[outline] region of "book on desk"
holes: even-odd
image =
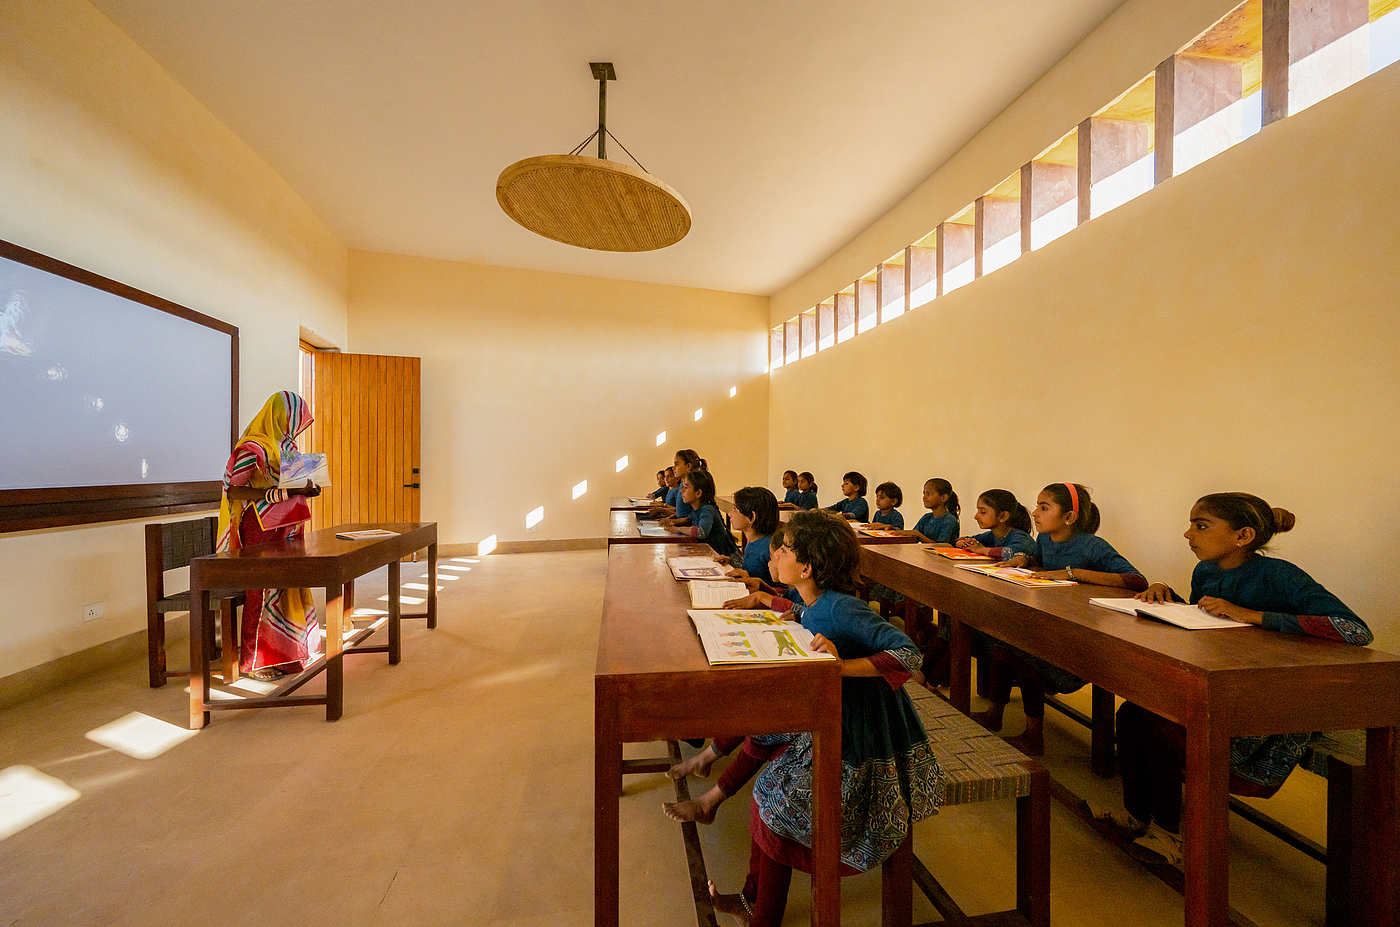
[[[1247,623],[1239,622],[1226,618],[1217,617],[1194,605],[1175,603],[1148,603],[1132,598],[1120,598],[1107,597],[1089,599],[1092,604],[1124,613],[1156,620],[1190,630],[1203,630],[1250,627]]]
[[[982,566],[970,564],[958,564],[957,568],[993,577],[1028,587],[1051,586],[1062,586],[1077,585],[1072,581],[1034,577],[1034,571],[1025,568],[992,566]]]
[[[728,571],[727,567],[709,558],[701,556],[667,557],[667,564],[674,578],[679,581],[684,581],[697,579],[706,580],[722,580],[726,579]]]
[[[705,649],[707,658],[712,665],[731,664],[756,664],[836,659],[830,655],[817,652],[811,649],[813,634],[799,624],[783,620],[778,613],[767,610],[692,610],[688,614]]]
[[[928,552],[948,559],[960,561],[993,563],[993,558],[984,554],[978,554],[966,549],[954,547],[942,547],[926,545],[921,548]]]
[[[748,588],[743,582],[706,580],[692,580],[687,583],[691,606],[697,609],[714,609],[723,608],[725,603],[748,595]]]

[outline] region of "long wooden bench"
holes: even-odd
[[[914,853],[913,834],[882,867],[883,927],[909,927],[912,923],[912,888],[916,883],[944,919],[939,924],[988,925],[1026,924],[1035,927],[1048,927],[1050,895],[1049,816],[1051,794],[1049,774],[1045,769],[923,687],[910,682],[906,687],[945,775],[944,807],[983,801],[1016,798],[1017,806],[1016,908],[1010,911],[972,916],[966,915]]]

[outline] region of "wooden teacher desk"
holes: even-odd
[[[1183,827],[1186,927],[1221,927],[1228,923],[1228,798],[1230,737],[1305,731],[1367,729],[1364,805],[1369,824],[1366,921],[1375,927],[1395,924],[1397,849],[1396,728],[1400,721],[1400,656],[1345,644],[1248,628],[1213,631],[1189,631],[1091,605],[1089,596],[1126,596],[1126,590],[1096,586],[1024,587],[964,570],[918,546],[863,547],[862,573],[953,618],[952,702],[965,712],[969,706],[970,626],[1050,661],[1107,690],[1186,727],[1186,776]]]
[[[426,548],[428,552],[427,607],[426,616],[429,629],[437,627],[437,523],[343,525],[306,534],[295,539],[254,546],[190,560],[191,730],[199,730],[209,723],[211,711],[325,704],[327,721],[339,720],[343,711],[343,654],[386,652],[392,665],[400,661],[400,559]],[[262,697],[210,700],[211,679],[206,642],[213,638],[213,615],[209,607],[210,589],[325,588],[325,653],[297,675],[289,676],[273,691]],[[343,637],[349,617],[345,612],[354,579],[387,564],[388,574],[389,615],[357,633],[348,648]],[[354,541],[337,539],[336,531],[382,529],[397,532],[395,537]],[[300,696],[290,694],[324,670],[327,688],[324,696]],[[359,642],[387,621],[389,636],[387,645],[358,646]]]
[[[623,761],[623,744],[703,737],[810,731],[814,741],[813,924],[823,927],[840,923],[839,834],[841,774],[841,680],[836,662],[738,667],[711,666],[687,613],[688,597],[667,567],[665,557],[704,554],[707,546],[610,545],[595,681],[595,924],[613,927],[619,920],[619,804],[623,774],[656,769],[652,761]],[[703,878],[691,888],[708,903]],[[744,874],[735,871],[724,879],[736,883]]]

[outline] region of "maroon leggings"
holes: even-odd
[[[751,838],[751,855],[749,869],[742,892],[743,896],[754,909],[750,927],[779,927],[784,917],[792,874],[792,867],[776,861],[763,851],[756,840]]]
[[[715,738],[712,743],[712,749],[720,756],[728,755],[742,743],[743,748],[735,759],[721,775],[717,784],[726,797],[731,797],[753,777],[762,765],[784,749],[786,744],[768,745],[756,743],[749,737],[731,737],[727,738]]]

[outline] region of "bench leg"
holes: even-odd
[[[157,612],[153,602],[148,606],[148,646],[149,684],[151,688],[160,688],[166,684],[166,634],[164,614]]]
[[[1344,762],[1331,760],[1328,765],[1326,904],[1326,927],[1339,927],[1360,921],[1360,914],[1364,909],[1364,859],[1358,859],[1356,851],[1366,845],[1366,838],[1361,787],[1362,777],[1357,769]]]
[[[232,599],[226,599],[222,602],[221,611],[222,660],[222,674],[225,685],[238,681],[239,674],[240,641],[238,637],[235,606]]]
[[[913,920],[913,834],[911,825],[910,832],[892,856],[885,860],[881,867],[882,887],[882,927],[911,927]]]
[[[1032,927],[1050,927],[1050,778],[1048,770],[1036,763],[1031,767],[1032,777],[1030,796],[1017,797],[1017,870],[1016,881],[1017,909]]]
[[[1113,778],[1115,773],[1115,698],[1113,693],[1094,685],[1091,692],[1091,768],[1100,778]]]

